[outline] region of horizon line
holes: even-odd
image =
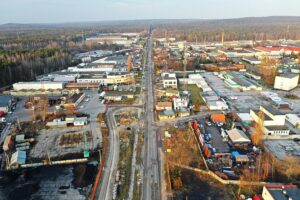
[[[201,20],[206,21],[225,20],[243,19],[252,18],[262,18],[281,17],[300,17],[300,14],[299,16],[291,15],[271,15],[267,16],[249,16],[245,17],[219,18],[151,18],[153,19],[149,18],[129,19],[115,19],[95,20],[78,21],[58,22],[12,22],[0,23],[0,26],[12,24],[21,25],[56,25],[71,24],[90,23],[112,22],[121,22],[134,21],[138,21],[165,20]]]

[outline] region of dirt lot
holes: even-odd
[[[35,138],[36,143],[30,151],[29,158],[44,159],[48,157],[48,155],[53,158],[60,156],[64,156],[69,154],[73,154],[82,153],[84,149],[84,143],[79,141],[78,145],[61,145],[62,137],[63,135],[76,134],[81,134],[83,139],[83,131],[89,131],[90,127],[89,125],[87,126],[80,127],[60,128],[48,129],[44,129],[39,132]],[[99,139],[95,132],[92,137],[88,136],[89,150],[96,149],[100,142],[100,137]]]

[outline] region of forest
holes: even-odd
[[[245,40],[250,40],[259,41],[268,40],[287,39],[300,40],[300,17],[287,17],[281,16],[279,17],[268,17],[248,18],[230,19],[208,20],[173,20],[160,22],[156,25],[155,34],[156,37],[174,37],[180,40],[185,40],[189,42],[217,42],[221,41],[222,32],[224,32],[224,41]]]

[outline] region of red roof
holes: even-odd
[[[256,47],[256,49],[263,51],[271,52],[272,51],[282,51],[280,50],[289,51],[300,52],[300,47],[288,46],[282,47],[278,46],[280,47]]]

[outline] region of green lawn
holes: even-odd
[[[198,88],[195,84],[191,85],[190,84],[186,84],[186,86],[185,86],[182,84],[179,85],[179,90],[189,90],[187,91],[191,92],[191,101],[193,105],[194,105],[197,100],[199,100],[201,105],[205,105],[205,103],[201,96],[200,95],[201,89]]]

